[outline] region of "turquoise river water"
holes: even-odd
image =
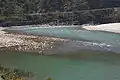
[[[77,27],[62,27],[56,28],[30,27],[24,27],[19,28],[11,28],[7,30],[14,30],[28,33],[38,35],[48,36],[52,36],[61,38],[65,38],[73,40],[69,43],[62,45],[61,51],[65,50],[69,48],[72,49],[73,47],[74,51],[76,48],[78,49],[82,47],[76,47],[74,47],[79,45],[80,46],[79,43],[83,43],[88,46],[84,46],[84,49],[89,49],[100,50],[100,51],[104,49],[105,51],[111,51],[118,52],[116,53],[112,53],[110,52],[110,56],[109,53],[109,52],[103,52],[102,55],[96,55],[97,53],[93,51],[94,52],[91,51],[86,53],[86,52],[75,52],[76,56],[75,55],[73,56],[74,58],[67,57],[49,56],[40,56],[35,54],[23,53],[6,53],[0,54],[0,63],[7,67],[17,68],[20,69],[33,72],[35,75],[34,80],[45,80],[45,77],[50,76],[54,79],[52,80],[120,80],[120,58],[119,60],[120,54],[119,55],[120,49],[120,35],[118,34],[104,32],[96,31],[92,31],[82,30]],[[83,54],[85,56],[81,56],[79,55],[80,59],[76,59],[78,58],[78,54]],[[88,59],[90,57],[90,59],[84,60],[83,57],[87,58],[86,57],[86,55],[88,55]],[[93,57],[90,56],[94,55]],[[69,52],[68,55],[69,57]],[[107,57],[106,55],[107,53]]]

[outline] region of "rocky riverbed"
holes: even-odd
[[[49,37],[45,37],[41,36],[43,37],[37,36],[29,35],[14,33],[8,33],[4,31],[3,32],[4,28],[0,28],[0,52],[11,51],[15,51],[20,52],[18,51],[29,52],[36,52],[40,54],[43,54],[46,50],[48,51],[54,48],[55,48],[56,45],[59,45],[63,42],[68,40],[57,38]]]

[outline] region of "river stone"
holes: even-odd
[[[0,75],[0,80],[4,80],[3,77],[2,79]]]

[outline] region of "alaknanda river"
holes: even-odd
[[[58,49],[56,48],[55,52],[59,50],[59,52],[60,54],[53,56],[40,56],[33,53],[33,54],[19,52],[19,53],[10,52],[12,53],[6,53],[0,54],[0,63],[7,67],[17,68],[20,69],[33,72],[35,75],[34,80],[44,80],[47,76],[51,76],[53,79],[54,80],[120,80],[120,58],[119,60],[120,54],[119,55],[120,49],[120,35],[118,34],[103,32],[98,31],[94,31],[80,30],[79,28],[75,27],[71,27],[47,28],[39,27],[41,28],[35,27],[37,28],[32,27],[28,27],[24,28],[23,27],[19,28],[12,28],[8,30],[14,30],[28,33],[36,35],[49,36],[57,37],[61,38],[65,38],[73,40],[68,43],[62,44]],[[93,51],[88,51],[90,50],[99,50],[103,52],[101,53],[102,52]],[[111,51],[118,52],[118,53],[107,52],[107,51]],[[67,53],[69,54],[64,54],[64,52]],[[86,45],[81,45],[81,43]],[[77,50],[81,49],[80,50],[80,51]],[[70,52],[71,50],[71,54]]]

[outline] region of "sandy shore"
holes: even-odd
[[[60,42],[63,42],[68,40],[58,38],[48,37],[44,37],[29,35],[22,34],[12,33],[8,33],[2,30],[6,29],[4,28],[0,28],[0,49],[1,53],[3,51],[17,51],[32,52],[39,52],[37,53],[41,54],[46,51],[55,48],[56,45],[60,44]]]
[[[89,30],[96,30],[105,31],[109,32],[120,33],[120,23],[111,23],[107,24],[103,24],[99,25],[94,25],[82,26],[82,28]]]

